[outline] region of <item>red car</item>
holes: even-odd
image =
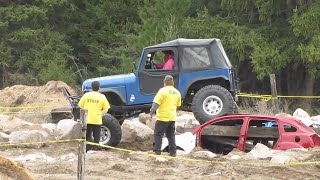
[[[197,145],[210,150],[213,152],[226,154],[230,152],[233,148],[237,148],[242,151],[248,152],[258,143],[262,143],[270,148],[275,149],[284,150],[292,148],[308,148],[318,146],[320,146],[320,137],[313,129],[293,118],[282,116],[277,116],[255,115],[245,114],[247,115],[232,115],[220,117],[210,120],[196,128],[191,132],[197,136]],[[272,126],[268,128],[268,124],[272,124]]]

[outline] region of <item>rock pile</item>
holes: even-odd
[[[298,110],[297,108],[293,114],[293,117],[300,121],[306,125],[311,127],[320,128],[320,115],[314,116],[311,117],[307,112],[300,108],[298,108]]]
[[[0,143],[6,143],[15,144],[24,143],[26,147],[35,147],[40,148],[44,143],[30,144],[25,143],[40,142],[44,142],[50,140],[71,139],[80,138],[80,127],[79,123],[71,119],[62,120],[57,124],[36,124],[24,121],[24,120],[11,116],[4,115],[0,115]]]

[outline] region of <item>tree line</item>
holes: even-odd
[[[15,84],[40,85],[50,80],[60,80],[72,84],[80,84],[86,78],[131,72],[132,61],[137,61],[143,47],[178,38],[217,38],[221,39],[229,57],[236,69],[240,82],[241,91],[247,92],[270,93],[268,74],[275,73],[277,77],[278,87],[278,93],[285,95],[320,95],[320,9],[320,0],[286,0],[282,1],[262,0],[115,0],[0,0],[0,88]]]

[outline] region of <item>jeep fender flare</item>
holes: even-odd
[[[108,93],[113,93],[117,95],[122,101],[124,104],[128,104],[127,103],[126,97],[122,97],[124,96],[120,94],[122,93],[118,90],[109,88],[102,88],[104,89],[100,89],[100,93],[104,94],[105,96],[107,92]]]
[[[189,89],[193,84],[199,81],[207,80],[211,80],[221,78],[227,81],[229,81],[229,79],[227,77],[223,76],[217,76],[213,77],[209,77],[201,78],[196,78],[192,80],[192,81],[188,83],[183,94],[183,98],[184,97],[186,96]]]

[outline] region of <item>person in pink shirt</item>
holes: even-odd
[[[173,51],[169,50],[170,51],[162,51],[162,52],[164,55],[164,63],[162,64],[154,63],[155,67],[158,69],[170,70],[174,69],[174,55]]]

